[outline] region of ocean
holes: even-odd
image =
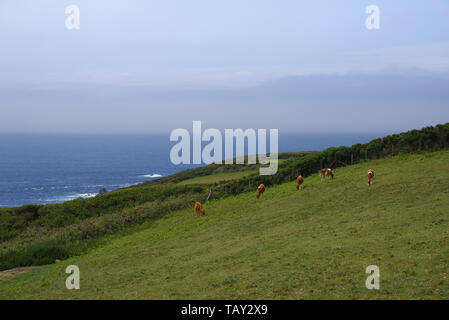
[[[102,187],[110,191],[169,175],[199,165],[175,165],[170,162],[169,153],[175,142],[169,142],[169,135],[74,135],[15,134],[11,135],[0,135],[0,207],[12,207],[27,204],[44,204],[57,203],[79,198],[94,197]],[[383,134],[285,134],[279,133],[279,152],[321,150],[333,146],[351,145],[360,142],[367,142]]]

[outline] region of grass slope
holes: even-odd
[[[182,299],[293,299],[326,298],[335,299],[374,298],[387,299],[449,298],[449,151],[402,156],[363,163],[338,169],[334,181],[321,182],[317,174],[305,179],[305,188],[300,192],[296,191],[294,181],[269,188],[260,200],[255,199],[255,192],[208,202],[205,206],[207,216],[200,218],[194,218],[193,209],[174,211],[148,225],[148,228],[126,236],[111,237],[107,244],[86,254],[16,276],[0,283],[0,299],[35,299]],[[72,264],[78,265],[81,272],[81,290],[73,291],[65,289],[65,267]],[[380,290],[366,290],[365,285],[367,265],[377,265],[380,269]],[[368,168],[375,169],[376,175],[372,189],[367,188],[365,175]]]
[[[210,184],[217,183],[223,181],[229,181],[238,179],[258,171],[238,171],[236,172],[222,173],[218,173],[205,176],[202,176],[182,181],[178,183],[178,185],[197,184]]]

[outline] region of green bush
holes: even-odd
[[[0,254],[0,271],[3,270],[19,267],[43,265],[47,264],[54,263],[56,259],[62,260],[74,255],[81,253],[86,245],[86,244],[83,245],[75,243],[59,243],[56,241],[47,241],[39,243],[23,246],[19,248],[5,252]]]
[[[189,194],[196,194],[207,193],[203,186],[195,185],[176,186],[174,185],[163,185],[161,186],[143,186],[127,188],[118,190],[88,199],[78,199],[58,204],[42,205],[28,205],[15,208],[4,208],[0,209],[0,241],[4,241],[16,236],[22,231],[30,227],[44,227],[49,230],[70,225],[89,218],[105,215],[128,208],[155,201],[162,201],[174,196]]]

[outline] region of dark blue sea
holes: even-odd
[[[176,142],[170,142],[167,135],[29,135],[0,135],[0,207],[10,207],[28,204],[45,204],[63,202],[81,197],[85,198],[95,196],[98,192],[99,188],[103,187],[110,191],[172,174],[196,165],[173,165],[169,157],[171,148]],[[279,133],[279,152],[321,150],[333,146],[351,145],[360,142],[367,142],[383,134],[285,134]]]

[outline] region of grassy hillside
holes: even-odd
[[[154,221],[176,210],[191,208],[195,201],[204,202],[212,188],[211,200],[221,199],[253,191],[261,182],[270,187],[291,181],[300,174],[306,177],[316,174],[319,169],[327,167],[338,168],[357,163],[362,163],[370,159],[379,159],[396,155],[428,152],[447,149],[449,145],[449,123],[374,139],[367,144],[356,144],[352,146],[333,147],[319,152],[299,152],[279,154],[278,171],[273,175],[260,175],[257,171],[260,165],[226,165],[214,164],[180,172],[176,174],[131,187],[118,190],[89,199],[80,199],[52,205],[30,205],[14,208],[0,208],[0,271],[13,268],[47,264],[85,253],[102,244],[106,236],[129,234],[140,228],[142,224]]]
[[[13,208],[0,208],[0,271],[14,268],[47,264],[86,252],[90,249],[101,244],[104,236],[129,233],[135,231],[142,223],[154,221],[169,212],[183,208],[189,208],[197,201],[205,201],[209,194],[209,187],[213,188],[213,198],[222,198],[239,192],[235,187],[229,188],[228,184],[235,183],[249,187],[248,183],[239,181],[250,176],[257,177],[258,165],[221,165],[214,164],[184,171],[155,181],[117,190],[88,199],[78,199],[57,204],[45,205],[29,205]],[[280,153],[280,165],[300,159],[315,152]]]
[[[251,171],[247,170],[249,171],[240,171],[224,173],[218,173],[205,176],[202,176],[185,180],[178,183],[178,185],[197,184],[210,184],[217,183],[223,181],[230,181],[238,179],[258,171]]]
[[[305,179],[304,190],[297,192],[293,181],[269,187],[261,199],[257,201],[254,191],[205,203],[206,216],[196,219],[192,208],[173,211],[150,223],[144,224],[140,230],[128,235],[108,237],[101,246],[85,254],[31,271],[0,282],[0,298],[77,299],[107,298],[128,299],[241,299],[377,298],[386,299],[449,298],[449,151],[410,155],[402,155],[358,164],[337,169],[335,180],[321,182],[317,174]],[[81,273],[81,291],[70,291],[65,288],[65,267],[72,264],[79,266]],[[369,291],[365,287],[367,265],[377,265],[380,269],[380,290]],[[373,168],[376,174],[373,187],[368,188],[365,175],[368,168]]]

